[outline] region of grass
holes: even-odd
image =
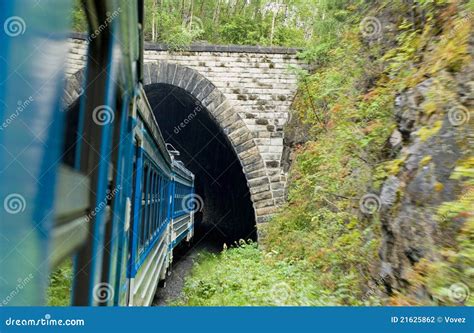
[[[47,291],[47,306],[70,306],[70,301],[73,276],[73,270],[72,259],[69,258],[62,263],[55,271],[51,273],[50,280],[50,285]]]
[[[317,274],[306,261],[289,261],[277,259],[273,253],[263,251],[254,243],[247,243],[243,242],[237,247],[227,249],[219,254],[202,253],[191,275],[187,278],[184,290],[185,297],[171,305],[208,306],[310,306],[337,305],[341,304],[341,299],[349,300],[353,297],[352,292],[349,288],[339,290],[335,293],[319,284]],[[359,304],[375,304],[376,300],[368,294],[366,299]]]
[[[449,33],[450,20],[446,20],[446,27],[436,20],[445,20],[439,13],[446,11],[442,4],[427,2],[424,6],[429,18],[421,30],[417,30],[404,19],[407,10],[392,2],[389,14],[400,16],[399,29],[393,36],[385,36],[385,45],[368,45],[361,40],[357,14],[353,7],[354,17],[339,34],[328,34],[329,38],[334,38],[314,73],[301,75],[300,88],[293,104],[293,119],[300,119],[296,131],[309,126],[308,141],[296,149],[296,157],[290,170],[288,202],[264,229],[263,250],[253,244],[244,243],[218,255],[204,254],[185,282],[184,298],[176,305],[375,305],[389,302],[383,291],[383,283],[376,278],[379,266],[378,251],[380,247],[381,228],[377,213],[370,217],[364,216],[359,209],[359,199],[371,191],[378,192],[384,180],[392,174],[396,174],[405,163],[404,156],[398,156],[398,160],[388,160],[384,153],[384,148],[395,126],[394,113],[394,99],[397,94],[418,84],[430,76],[436,76],[443,70],[457,71],[469,61],[466,50],[468,30],[467,24],[462,25],[450,39],[436,37],[437,30],[443,25],[443,33]],[[459,276],[472,276],[472,229],[472,218],[461,231],[456,249],[462,255],[445,255],[440,267],[423,266],[419,277],[413,277],[410,282],[419,283],[433,295],[446,293],[439,288],[440,281],[450,273],[453,281],[466,281]],[[429,99],[433,103],[425,111],[434,119],[442,116],[440,101]],[[401,295],[396,304],[417,304]],[[423,135],[428,139],[438,129],[436,124]],[[449,204],[451,208],[457,207],[465,213],[466,207],[457,202]],[[453,264],[456,260],[461,270]]]
[[[408,11],[396,2],[390,2],[393,7],[388,14],[400,17],[398,30],[392,37],[384,36],[385,43],[370,45],[361,39],[359,21],[365,15],[381,14],[374,7],[371,14],[350,5],[343,14],[352,16],[350,20],[344,20],[343,28],[333,28],[328,32],[321,28],[325,48],[316,47],[309,59],[317,55],[319,65],[314,73],[301,75],[300,88],[293,104],[297,131],[309,126],[308,142],[297,148],[289,179],[289,201],[262,231],[266,236],[262,241],[263,249],[253,243],[242,243],[219,254],[202,253],[191,274],[186,280],[183,298],[172,305],[216,306],[345,305],[370,305],[385,304],[381,282],[376,279],[381,235],[380,223],[376,214],[369,218],[359,211],[359,199],[369,192],[378,192],[384,180],[391,175],[397,175],[406,163],[406,155],[390,160],[382,152],[394,127],[394,99],[397,94],[415,86],[428,77],[439,77],[442,72],[456,72],[470,60],[467,56],[467,38],[470,32],[468,25],[458,17],[454,23],[453,18],[437,14],[446,12],[442,1],[427,1],[423,4],[427,19],[422,29],[417,30],[404,16]],[[464,179],[467,194],[461,199],[440,206],[440,215],[453,219],[468,216],[469,220],[457,234],[455,245],[438,245],[439,262],[435,264],[422,261],[409,281],[444,302],[446,291],[443,287],[446,281],[460,281],[472,288],[472,268],[474,229],[472,215],[473,161],[468,160],[458,167],[458,177]],[[72,272],[70,262],[64,264],[52,274],[49,292],[49,305],[64,305],[68,303]],[[433,121],[420,129],[418,135],[426,141],[440,129],[435,120],[441,116],[449,95],[447,90],[429,97],[423,112]],[[391,299],[392,304],[419,304],[402,294]],[[450,38],[439,38],[439,28],[446,34],[453,30],[451,24],[459,27]],[[341,14],[338,8],[333,14],[336,23]],[[421,163],[431,163],[426,157]],[[471,0],[468,8],[474,8]]]

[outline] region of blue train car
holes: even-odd
[[[194,234],[194,213],[202,207],[202,203],[199,201],[199,197],[195,196],[194,191],[194,175],[188,170],[184,166],[181,161],[173,159],[172,168],[173,166],[173,199],[174,197],[172,208],[172,226],[171,245],[173,248],[179,244],[183,239],[189,242]]]
[[[143,89],[142,80],[143,52],[143,1],[116,0],[88,1],[85,6],[89,24],[89,41],[86,70],[76,112],[64,112],[61,101],[65,84],[63,71],[67,49],[68,20],[71,10],[71,0],[44,0],[33,6],[28,0],[0,1],[0,19],[8,33],[0,35],[0,130],[0,201],[0,300],[3,305],[43,305],[51,271],[66,258],[72,257],[74,262],[72,305],[150,305],[159,281],[164,280],[173,258],[173,248],[182,242],[191,240],[194,228],[194,208],[187,203],[194,200],[194,175],[168,151]]]

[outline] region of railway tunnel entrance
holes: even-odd
[[[255,215],[247,182],[238,157],[222,128],[218,125],[209,112],[198,100],[183,89],[169,84],[156,83],[145,86],[146,93],[165,140],[180,152],[178,159],[184,162],[185,166],[194,173],[196,177],[195,181],[196,193],[203,204],[200,211],[196,212],[196,227],[195,232],[196,242],[206,242],[221,247],[223,243],[231,244],[240,239],[257,239]]]

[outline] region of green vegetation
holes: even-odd
[[[321,285],[317,276],[309,273],[312,266],[303,260],[292,261],[282,260],[272,252],[265,253],[257,248],[256,244],[243,242],[237,247],[225,250],[220,255],[210,254],[200,254],[199,263],[195,266],[193,276],[187,280],[184,292],[187,296],[186,301],[180,300],[174,305],[209,306],[229,305],[240,306],[248,305],[263,306],[303,305],[307,306],[338,305],[341,298],[352,304],[373,304],[377,301],[368,293],[364,301],[355,299],[348,284],[346,288],[341,288],[335,293]]]
[[[268,45],[302,47],[309,47],[306,56],[322,58],[337,41],[336,35],[352,17],[351,12],[355,7],[348,7],[347,4],[360,3],[364,1],[344,0],[285,0],[273,1],[265,0],[235,1],[213,0],[145,0],[145,37],[147,41],[167,43],[172,47],[179,49],[194,42],[204,42],[214,44]],[[85,17],[80,4],[80,0],[76,0],[72,19],[74,31],[86,31],[87,27]]]
[[[198,0],[146,0],[146,20],[145,29],[146,40],[164,42],[176,46],[183,46],[195,41],[204,41],[215,44],[238,44],[283,45],[287,46],[303,45],[305,41],[305,29],[295,28],[297,21],[307,28],[311,28],[307,24],[307,13],[311,13],[310,8],[311,1],[295,1],[291,0],[279,1],[264,1],[260,0],[246,1]]]
[[[441,244],[439,251],[444,260],[434,263],[424,261],[419,264],[418,272],[425,270],[430,274],[419,274],[417,282],[426,284],[429,290],[437,301],[443,304],[452,304],[453,302],[449,297],[449,291],[445,286],[462,283],[470,290],[474,290],[474,218],[472,211],[474,204],[474,158],[468,158],[467,160],[463,160],[455,170],[452,176],[454,178],[463,179],[464,192],[459,199],[453,202],[446,202],[438,208],[438,213],[439,223],[444,234],[448,234],[453,232],[446,223],[448,221],[455,221],[461,218],[468,218],[464,224],[453,236],[455,242]],[[474,298],[467,299],[466,305],[470,306],[474,306]]]
[[[293,126],[309,125],[308,141],[296,149],[296,157],[290,173],[288,204],[266,226],[260,249],[253,245],[237,246],[218,255],[203,256],[186,283],[185,294],[179,304],[196,305],[277,305],[281,298],[271,298],[275,285],[291,291],[283,304],[306,305],[416,304],[420,302],[397,292],[388,300],[377,277],[379,263],[378,255],[381,233],[378,213],[369,218],[359,212],[359,199],[371,190],[378,191],[387,176],[398,174],[406,159],[403,154],[395,160],[388,160],[384,154],[384,146],[395,126],[393,102],[397,93],[415,86],[431,75],[439,76],[442,71],[457,71],[468,62],[467,41],[470,25],[462,21],[461,12],[474,3],[456,6],[440,0],[419,2],[420,8],[414,8],[424,13],[421,21],[408,14],[411,10],[404,1],[378,1],[367,8],[355,1],[319,2],[326,18],[315,23],[316,35],[301,55],[318,67],[313,73],[301,73],[299,93],[294,103],[295,115],[300,123]],[[436,249],[443,259],[435,264],[423,259],[415,268],[412,285],[425,287],[435,298],[433,304],[446,304],[446,283],[463,281],[473,290],[473,230],[472,209],[474,203],[472,184],[473,167],[472,160],[463,164],[453,176],[465,180],[467,194],[455,202],[442,205],[439,213],[446,217],[472,216],[460,230],[452,231],[455,241]],[[434,92],[426,103],[423,111],[431,117],[417,134],[425,140],[439,132],[447,103],[454,92],[446,87],[442,94]],[[377,42],[362,39],[359,23],[363,17],[381,15],[399,17],[397,31],[387,32]],[[431,158],[425,157],[421,163],[430,164]]]
[[[55,271],[51,273],[50,280],[50,285],[47,292],[47,306],[70,306],[70,298],[71,294],[73,270],[72,259],[68,259],[62,263]]]
[[[195,42],[222,44],[277,45],[302,47],[301,57],[309,62],[314,70],[300,73],[299,89],[293,105],[293,126],[300,131],[307,127],[307,142],[295,148],[295,158],[290,173],[288,202],[263,231],[261,246],[244,242],[217,255],[203,254],[186,283],[184,297],[176,304],[185,305],[316,305],[427,304],[411,296],[422,290],[432,297],[431,304],[452,304],[446,286],[461,282],[474,291],[474,223],[472,209],[474,205],[474,164],[471,157],[458,162],[451,177],[459,182],[464,194],[455,200],[443,204],[437,209],[438,227],[443,236],[432,250],[437,260],[421,259],[410,272],[408,290],[395,291],[388,300],[384,295],[382,283],[376,278],[380,265],[378,257],[382,235],[380,217],[377,213],[369,217],[360,212],[359,201],[366,193],[379,192],[385,179],[402,174],[408,158],[406,150],[391,158],[386,153],[387,140],[396,127],[394,113],[395,96],[415,87],[429,77],[437,80],[420,108],[421,126],[413,136],[425,143],[440,133],[451,101],[456,100],[458,93],[453,77],[472,60],[468,51],[474,7],[474,1],[423,0],[415,1],[311,0],[249,1],[197,0],[146,0],[145,38],[150,41],[167,43],[176,50]],[[68,268],[61,268],[53,274],[53,280],[65,279],[63,288],[55,287],[50,288],[50,304],[60,304],[68,288]],[[371,17],[379,18],[378,35],[369,39],[363,33],[363,20]],[[85,28],[83,16],[76,7],[73,17],[74,28],[81,31]],[[421,158],[419,166],[428,167],[434,163],[431,154]],[[434,190],[441,191],[444,185],[438,182]],[[405,184],[395,194],[402,197]],[[473,296],[467,304],[473,305]]]
[[[252,264],[241,262],[249,250],[236,249],[227,251],[219,258],[205,258],[188,282],[185,294],[190,304],[211,305],[218,301],[213,297],[207,298],[200,294],[201,286],[210,284],[214,287],[221,285],[224,278],[216,279],[221,273],[219,265],[234,266],[233,274],[225,274],[226,283],[233,286],[233,279],[245,280],[248,288],[252,290],[263,290],[261,295],[250,295],[244,298],[252,304],[266,304],[266,295],[274,283],[281,283],[298,288],[288,304],[337,305],[360,305],[377,304],[378,287],[369,283],[371,266],[377,256],[378,242],[376,235],[378,226],[374,221],[366,221],[358,219],[358,199],[364,194],[371,175],[371,164],[389,135],[391,107],[393,103],[393,95],[384,82],[380,86],[363,96],[367,72],[373,71],[376,64],[369,66],[365,52],[360,40],[358,25],[354,23],[343,28],[332,19],[342,10],[334,7],[329,16],[333,24],[329,24],[328,33],[320,37],[328,46],[307,54],[311,59],[315,53],[326,57],[319,62],[321,66],[313,75],[301,74],[300,92],[295,103],[295,115],[302,123],[311,125],[309,142],[298,150],[291,174],[288,205],[267,226],[263,243],[265,251],[253,249]],[[219,290],[219,301],[226,305],[238,305],[243,299],[235,298],[231,288]],[[256,279],[252,273],[252,265],[259,275]],[[351,176],[355,169],[358,177]],[[283,275],[286,271],[295,273]]]

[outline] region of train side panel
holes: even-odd
[[[181,242],[185,240],[189,242],[193,236],[194,232],[194,212],[200,205],[194,193],[194,175],[183,166],[181,162],[174,160],[173,165],[174,193],[174,198],[172,208],[172,238],[171,247],[174,248]]]
[[[132,232],[129,275],[130,282],[129,299],[128,305],[148,305],[152,302],[159,280],[165,273],[169,264],[169,253],[171,226],[171,219],[170,198],[172,187],[171,166],[163,156],[164,152],[160,151],[142,123],[141,126],[143,134],[140,149],[140,179],[137,179],[135,190],[135,200],[133,210]]]

